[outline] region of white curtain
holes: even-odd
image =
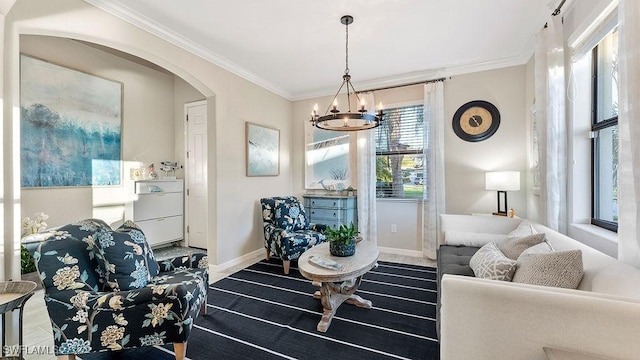
[[[547,226],[562,233],[566,233],[567,221],[567,193],[566,189],[567,177],[566,169],[567,165],[567,140],[565,102],[564,49],[562,29],[562,17],[554,16],[548,21],[548,26],[539,33],[536,39],[535,68],[536,116],[538,123],[538,135],[541,171],[541,197],[543,213],[541,217],[545,221]]]
[[[445,212],[445,187],[444,158],[444,81],[439,81],[425,84],[424,89],[424,165],[426,170],[425,195],[422,208],[423,229],[422,233],[423,253],[428,258],[435,259],[438,245],[439,221],[439,215]]]
[[[619,115],[618,119],[619,151],[618,186],[619,215],[618,226],[618,259],[632,266],[640,268],[640,143],[640,120],[639,116],[640,108],[640,2],[636,0],[620,0],[618,13],[620,17],[619,38]]]
[[[363,239],[371,242],[377,245],[377,225],[376,202],[376,167],[375,130],[356,131],[357,137],[357,197],[358,229]],[[366,103],[368,112],[374,113],[375,99],[373,93],[367,93],[362,95]]]

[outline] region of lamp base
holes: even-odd
[[[507,214],[505,211],[505,213],[499,212],[493,212],[492,215],[501,216],[505,216],[506,218]]]

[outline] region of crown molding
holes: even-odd
[[[115,4],[108,0],[83,0],[87,3],[141,29],[150,33],[186,51],[202,58],[244,79],[253,83],[289,100],[293,98],[292,93],[262,78],[240,66],[230,60],[211,51],[183,36],[153,21],[142,14],[122,5]]]
[[[533,54],[533,37],[523,49],[520,55],[516,56],[483,62],[455,65],[435,70],[429,70],[414,72],[359,82],[356,85],[356,90],[364,92],[370,89],[398,86],[435,79],[497,69],[526,64]],[[327,88],[310,92],[300,92],[293,95],[293,101],[329,96],[335,94],[335,89]]]
[[[262,78],[240,66],[230,60],[211,51],[183,36],[151,20],[142,14],[124,6],[112,2],[108,0],[83,0],[86,2],[124,21],[167,41],[172,44],[206,60],[242,78],[291,101],[295,101],[334,95],[335,88],[318,89],[311,91],[294,92],[288,91]],[[358,82],[357,91],[392,86],[396,86],[438,78],[447,77],[526,64],[533,55],[535,34],[523,48],[520,55],[511,57],[476,63],[458,64],[439,69],[413,72]]]

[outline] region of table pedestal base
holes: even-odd
[[[372,302],[368,300],[363,299],[355,293],[361,281],[362,276],[341,283],[323,282],[320,286],[320,290],[314,293],[314,298],[320,299],[324,309],[321,321],[317,324],[317,331],[322,332],[326,332],[330,325],[333,317],[336,312],[338,307],[344,302],[363,308],[372,309]]]

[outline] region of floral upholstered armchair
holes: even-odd
[[[205,314],[208,278],[206,254],[199,254],[157,263],[142,231],[131,221],[114,230],[101,220],[88,219],[39,234],[40,243],[34,253],[37,268],[45,290],[45,301],[53,329],[56,355],[60,358],[74,359],[75,355],[97,351],[110,351],[145,346],[173,343],[176,359],[183,359],[186,352],[186,345],[194,320],[199,313]]]
[[[309,223],[304,208],[298,199],[292,195],[286,197],[278,197],[264,198],[260,200],[261,202],[266,253],[267,260],[273,255],[283,259],[284,274],[289,274],[290,260],[295,260],[306,250],[327,240],[324,234],[327,225]]]

